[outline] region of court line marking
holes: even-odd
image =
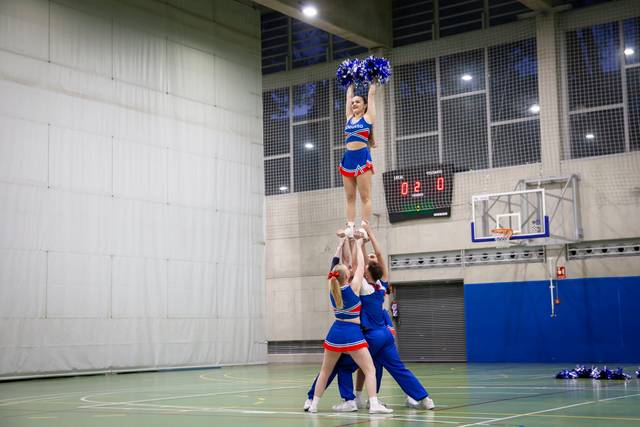
[[[37,395],[17,397],[8,399],[0,400],[0,406],[5,406],[16,405],[24,403],[29,403],[37,401],[47,400],[51,400],[75,394],[81,394],[86,392],[65,392],[67,393],[62,393],[46,395]]]
[[[49,394],[35,395],[15,397],[6,399],[0,400],[0,406],[8,406],[35,402],[45,400],[53,400],[70,396],[86,394],[100,393],[103,389],[97,390],[89,390]],[[131,391],[138,392],[143,391],[147,388],[152,386],[143,387],[139,386],[135,386],[131,387],[123,387],[107,392],[112,394],[115,393]],[[175,386],[172,388],[192,387],[194,386],[193,381]],[[151,393],[155,392],[155,388],[149,391]]]
[[[97,415],[92,415],[92,417],[123,417],[128,415],[126,414],[95,414]]]
[[[135,410],[168,413],[178,414],[188,412],[224,413],[233,414],[260,415],[290,415],[298,417],[306,417],[340,418],[359,419],[368,421],[375,420],[420,421],[433,423],[454,424],[459,425],[460,421],[447,421],[434,419],[435,414],[429,413],[424,415],[398,414],[381,415],[375,414],[370,415],[365,413],[358,414],[322,412],[311,414],[298,411],[277,411],[246,409],[218,408],[211,408],[179,409],[182,408],[191,408],[172,405],[162,405],[146,404],[142,404],[132,404],[130,408],[124,407],[105,407],[101,409],[110,410],[122,410],[133,411]]]
[[[485,425],[488,423],[503,421],[516,418],[529,416],[544,413],[565,409],[600,402],[626,398],[636,396],[640,396],[640,393],[637,394],[620,396],[612,398],[601,399],[573,404],[560,407],[520,414],[515,415],[507,417],[495,418],[491,420],[483,421],[471,424],[463,425],[459,427],[469,427],[479,425]]]
[[[131,405],[135,408],[120,408],[128,410],[141,409],[178,410],[182,412],[217,412],[264,413],[277,414],[300,415],[305,415],[301,412],[297,411],[284,411],[248,409],[223,407],[219,408],[177,405],[147,404],[149,403],[136,403]],[[464,416],[460,416],[444,414],[440,414],[436,417],[443,418],[479,419],[488,420],[492,417]],[[425,417],[429,418],[434,417],[436,412],[428,412],[426,411],[422,414],[399,414],[399,416],[424,418]],[[339,416],[353,417],[359,414],[331,412],[332,415]],[[106,409],[120,409],[115,407]],[[361,412],[360,415],[366,414],[366,412]]]
[[[221,395],[226,395],[242,393],[248,393],[264,391],[270,391],[296,388],[300,388],[300,386],[286,386],[288,387],[267,388],[221,392],[203,393],[178,396],[167,396],[156,398],[130,401],[110,402],[93,401],[88,398],[95,395],[103,395],[99,393],[83,396],[80,400],[87,403],[93,403],[93,405],[87,405],[78,407],[78,409],[82,409],[120,405],[125,405],[139,403],[168,400],[191,398],[212,396]]]
[[[533,416],[540,417],[565,418],[588,419],[616,420],[621,420],[640,421],[640,418],[624,417],[616,417],[598,416],[576,415],[568,415],[554,414],[548,415],[534,414]],[[475,414],[482,415],[502,416],[507,415],[517,415],[513,413],[487,412],[474,412]],[[462,414],[468,414],[465,412],[459,412]]]

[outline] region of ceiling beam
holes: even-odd
[[[352,0],[348,1],[340,0],[326,0],[320,1],[308,0],[253,0],[256,3],[304,22],[367,48],[392,47],[392,14],[391,0]],[[314,5],[318,10],[317,16],[313,18],[306,17],[301,10],[304,5]]]

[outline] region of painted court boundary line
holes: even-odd
[[[149,402],[166,400],[181,399],[212,396],[236,394],[278,390],[287,389],[300,388],[300,386],[286,386],[288,387],[266,388],[234,391],[205,393],[176,396],[168,396],[157,398],[131,401],[109,402],[100,402],[89,400],[90,395],[83,396],[80,400],[87,403],[94,403],[91,405],[86,405],[78,407],[79,409],[83,409],[103,407],[118,405],[126,405]]]
[[[98,409],[122,411],[149,411],[153,414],[161,413],[182,414],[186,413],[229,414],[260,415],[288,415],[306,419],[321,418],[343,418],[365,421],[376,420],[380,421],[385,420],[422,422],[434,423],[451,424],[459,425],[461,421],[446,421],[433,418],[434,415],[427,414],[423,415],[397,414],[399,415],[392,414],[384,415],[363,413],[359,414],[324,412],[310,414],[302,411],[278,411],[224,408],[208,408],[186,407],[170,405],[143,404],[131,404],[132,407],[102,407]],[[444,415],[445,418],[463,418],[482,419],[486,417],[452,417]]]
[[[636,394],[621,396],[610,398],[596,400],[583,402],[570,405],[543,410],[520,414],[507,417],[493,419],[479,422],[471,424],[466,424],[459,427],[469,427],[479,425],[484,425],[496,422],[522,417],[561,410],[570,408],[599,402],[608,401],[627,398],[630,397],[640,396],[640,393]]]

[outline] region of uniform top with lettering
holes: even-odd
[[[368,144],[372,130],[373,125],[366,122],[366,121],[363,115],[361,118],[354,123],[352,123],[352,118],[348,119],[345,127],[344,132],[345,143],[354,142],[363,142]]]

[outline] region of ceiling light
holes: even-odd
[[[595,138],[595,135],[593,133],[589,133],[585,135],[585,138],[591,140]]]
[[[472,80],[474,78],[469,74],[465,74],[461,76],[461,78],[462,80],[467,82]]]
[[[280,186],[279,189],[281,192],[286,192],[288,189],[288,187],[286,186]]]
[[[308,142],[304,144],[304,147],[309,150],[314,148],[314,144],[310,143],[312,142]]]
[[[529,108],[529,112],[535,114],[539,113],[540,111],[540,106],[538,104],[534,104]]]
[[[316,16],[318,12],[316,8],[315,7],[311,5],[306,5],[308,6],[304,6],[302,10],[303,14],[308,17],[314,17]]]
[[[633,48],[629,47],[627,48],[625,48],[624,51],[623,50],[625,56],[630,56],[634,55],[635,52]]]

